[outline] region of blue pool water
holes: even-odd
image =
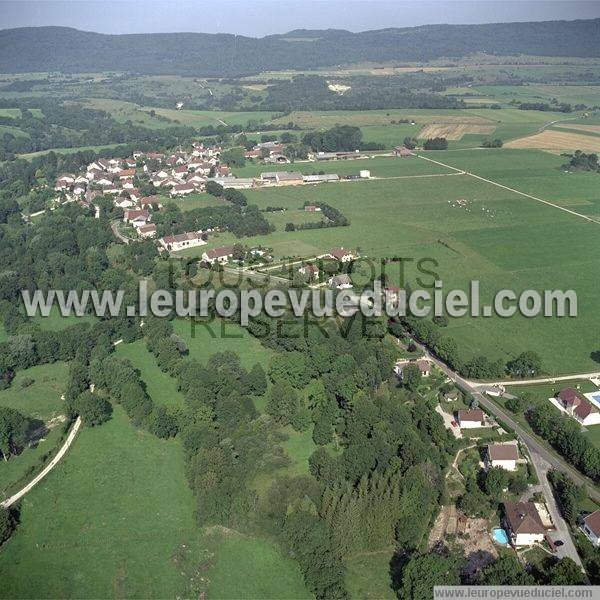
[[[502,545],[507,545],[508,543],[508,538],[507,534],[505,530],[501,528],[497,528],[492,531],[492,532],[494,540],[498,543]]]
[[[600,405],[600,393],[596,393],[598,394],[592,394],[592,399],[594,400],[596,404]]]

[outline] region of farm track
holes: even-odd
[[[463,170],[457,168],[439,161],[417,154],[418,158],[419,158],[455,171],[459,174],[464,174],[487,183],[528,198],[557,209],[595,224],[600,225],[600,221],[586,215],[577,212],[549,201],[518,190],[505,185],[483,177],[471,172]]]
[[[62,459],[72,444],[82,424],[81,417],[78,417],[70,431],[65,442],[54,457],[39,474],[32,479],[27,485],[7,499],[0,503],[0,507],[4,508],[8,508],[19,500],[41,481]]]

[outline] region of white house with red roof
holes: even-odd
[[[573,388],[565,388],[556,394],[556,403],[558,407],[580,423],[585,426],[600,424],[600,412],[596,406],[581,393]]]
[[[202,261],[214,265],[215,263],[219,263],[223,264],[228,262],[233,255],[233,247],[229,246],[225,246],[206,251],[202,255]]]
[[[357,256],[351,251],[342,247],[338,248],[334,248],[326,255],[340,262],[344,263],[349,262],[357,258]]]
[[[134,227],[144,225],[150,220],[150,214],[148,210],[142,209],[135,209],[133,210],[125,210],[123,220],[125,222],[133,225]]]

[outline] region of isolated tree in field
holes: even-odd
[[[8,407],[0,407],[0,455],[6,462],[12,454],[18,454],[26,444],[28,439],[29,431],[35,427],[35,424],[29,419],[16,410]]]
[[[74,410],[81,418],[84,425],[92,427],[99,425],[108,420],[112,413],[112,405],[105,398],[88,390],[79,395],[72,404]]]
[[[405,387],[412,391],[416,391],[420,385],[421,379],[421,373],[419,368],[416,364],[410,363],[403,367],[402,372],[402,382]]]

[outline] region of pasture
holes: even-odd
[[[595,365],[589,354],[598,348],[594,325],[599,305],[595,276],[600,262],[597,226],[575,216],[465,175],[457,175],[350,182],[317,186],[300,186],[246,191],[249,201],[263,208],[270,205],[295,210],[305,201],[322,200],[341,210],[351,221],[350,227],[285,232],[279,228],[271,234],[240,240],[248,245],[272,247],[276,258],[318,255],[337,245],[357,249],[374,260],[395,256],[433,259],[439,264],[433,268],[444,282],[445,289],[468,289],[470,279],[480,280],[482,304],[491,302],[496,291],[509,288],[518,293],[527,289],[574,289],[579,297],[577,318],[467,317],[451,320],[447,333],[458,341],[465,359],[481,354],[506,360],[525,350],[534,350],[542,356],[544,369],[552,374],[594,369]],[[584,213],[598,214],[600,205],[597,195],[598,175],[594,173],[566,174],[557,168],[564,159],[539,152],[502,149],[428,153],[431,157]],[[405,175],[427,161],[413,158],[391,162]],[[413,265],[408,265],[406,277],[413,285],[419,274]],[[217,246],[234,241],[233,237],[218,236],[211,243]],[[400,283],[399,269],[389,273],[391,280]],[[557,253],[556,240],[569,240]]]
[[[176,380],[160,370],[157,365],[154,356],[148,351],[144,340],[139,340],[129,344],[122,343],[117,346],[115,352],[118,357],[129,360],[134,367],[139,370],[141,378],[148,394],[156,404],[160,404],[173,407],[183,407],[185,402],[182,394],[178,391]]]
[[[130,425],[121,408],[116,406],[112,419],[99,428],[84,428],[67,456],[44,481],[23,499],[19,528],[0,553],[0,577],[3,595],[25,598],[78,597],[137,597],[141,598],[192,597],[206,591],[213,597],[231,597],[235,590],[244,590],[244,597],[287,598],[309,597],[297,566],[270,542],[217,529],[206,533],[198,530],[193,520],[194,500],[185,480],[183,453],[178,441],[159,439]]]
[[[0,391],[0,405],[16,409],[26,415],[42,421],[47,422],[63,414],[63,403],[61,399],[67,379],[68,365],[62,362],[57,362],[52,364],[38,365],[25,370],[18,371],[10,387]]]

